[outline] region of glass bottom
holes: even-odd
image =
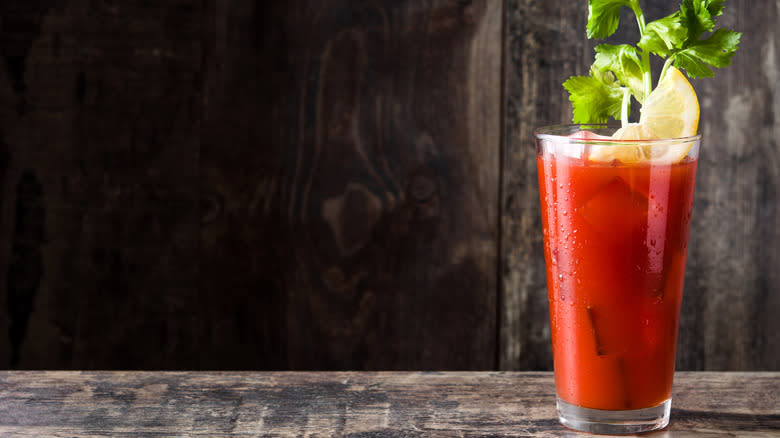
[[[557,409],[560,423],[568,428],[580,431],[599,434],[626,435],[657,430],[666,427],[669,423],[671,404],[671,398],[654,407],[632,410],[603,410],[586,408],[570,404],[557,397]]]

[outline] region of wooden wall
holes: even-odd
[[[0,3],[0,303],[0,368],[109,369],[551,369],[551,359],[532,130],[537,126],[570,120],[570,107],[560,83],[571,74],[583,74],[592,60],[594,42],[584,40],[587,4],[560,0],[207,0],[203,1],[7,0]],[[690,370],[780,370],[780,297],[780,219],[780,124],[778,4],[770,1],[729,0],[722,22],[745,33],[732,67],[695,84],[701,102],[703,139],[677,366]],[[678,2],[643,1],[649,18],[661,17]],[[630,25],[617,36],[636,39]]]

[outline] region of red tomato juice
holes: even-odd
[[[567,403],[588,408],[612,410],[640,409],[658,405],[671,397],[678,324],[681,302],[697,162],[689,158],[680,163],[659,165],[648,164],[596,163],[559,154],[546,153],[537,156],[545,249],[545,256],[557,395]]]

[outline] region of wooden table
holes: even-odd
[[[577,435],[561,427],[555,417],[552,373],[504,372],[88,372],[0,371],[0,436],[159,436],[334,436],[371,437],[464,436],[521,436],[554,437]],[[649,436],[780,436],[780,372],[728,373],[681,372],[676,375],[671,427]]]

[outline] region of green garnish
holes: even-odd
[[[634,98],[642,104],[653,89],[650,65],[650,53],[666,60],[658,82],[671,65],[684,70],[690,78],[713,77],[713,72],[710,66],[720,68],[728,66],[739,45],[741,33],[721,28],[715,30],[717,16],[722,14],[724,0],[683,0],[679,10],[663,18],[647,23],[638,0],[588,0],[589,13],[587,27],[587,36],[591,39],[607,38],[618,29],[621,7],[629,7],[635,14],[641,37],[636,46],[601,44],[595,47],[595,59],[588,76],[573,76],[563,84],[573,105],[573,122],[585,124],[606,122],[610,117],[627,124],[630,111],[630,96]],[[702,39],[705,32],[710,34]]]

